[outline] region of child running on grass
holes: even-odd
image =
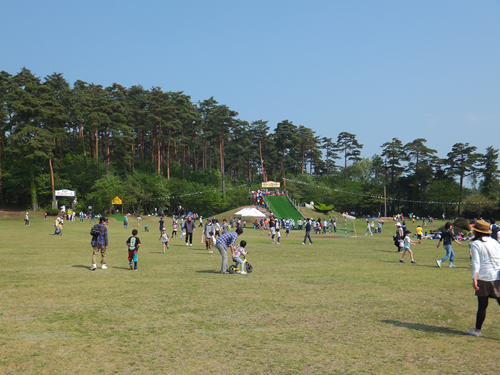
[[[165,249],[169,249],[169,237],[167,233],[166,228],[162,228],[162,231],[159,239],[163,240],[162,241],[163,249],[163,254],[167,253],[166,252]]]
[[[241,271],[238,273],[243,274],[247,274],[244,267],[245,267],[245,263],[244,263],[243,259],[240,258],[240,254],[241,255],[245,256],[247,253],[244,248],[246,247],[247,243],[246,241],[242,240],[239,245],[234,252],[234,256],[233,261],[237,262],[239,263],[241,267],[240,266]]]
[[[140,239],[137,236],[138,232],[135,228],[132,232],[132,235],[126,242],[128,250],[128,256],[129,264],[131,271],[132,269],[136,270],[138,269],[137,264],[138,251],[141,243]]]
[[[413,253],[410,248],[410,245],[415,244],[417,243],[413,241],[412,241],[409,236],[410,233],[412,233],[408,230],[405,231],[404,244],[404,251],[401,259],[400,260],[401,263],[405,263],[403,259],[406,253],[409,252],[411,257],[411,263],[416,263],[413,257]]]

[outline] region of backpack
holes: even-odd
[[[90,231],[90,235],[94,237],[99,236],[101,233],[101,229],[99,225],[97,224],[93,226]]]
[[[496,224],[492,224],[491,229],[491,238],[492,238],[498,241],[498,226]]]

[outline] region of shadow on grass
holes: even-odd
[[[395,253],[399,253],[397,251],[393,250],[375,250],[373,251],[382,252]]]
[[[220,271],[210,270],[199,270],[194,272],[199,273],[207,273],[214,274],[218,274],[222,273]]]
[[[451,329],[444,327],[432,326],[423,324],[413,323],[409,323],[391,320],[381,320],[382,323],[392,324],[397,327],[402,327],[419,331],[432,332],[436,332],[450,334],[468,336],[465,332]],[[497,341],[500,341],[499,339],[495,338],[486,337],[482,336],[484,338]]]
[[[76,268],[82,268],[89,269],[90,271],[90,267],[89,266],[81,265],[74,265],[71,267]]]

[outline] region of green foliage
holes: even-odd
[[[317,211],[324,213],[328,212],[332,210],[333,210],[334,206],[333,204],[327,206],[323,203],[318,203],[320,204],[315,204],[314,207]]]
[[[459,217],[455,219],[453,223],[453,226],[458,229],[469,232],[470,231],[469,220],[466,219],[462,217]],[[457,233],[457,231],[454,232]]]
[[[54,209],[50,207],[49,207],[45,209],[45,211],[48,215],[53,216],[55,216],[59,214],[59,209]]]

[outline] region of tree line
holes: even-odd
[[[265,120],[245,121],[238,118],[238,112],[212,98],[195,103],[183,92],[164,91],[160,86],[146,89],[139,85],[128,88],[116,83],[107,87],[78,80],[72,85],[58,72],[41,79],[25,68],[13,76],[5,71],[0,72],[0,204],[32,205],[33,210],[52,205],[55,189],[67,188],[76,190],[82,207],[94,206],[104,209],[115,195],[123,195],[126,209],[139,212],[162,206],[171,211],[180,205],[202,205],[207,212],[227,209],[233,205],[246,203],[248,189],[254,189],[263,181],[280,181],[299,200],[321,200],[342,210],[368,213],[380,211],[380,200],[287,183],[287,179],[297,179],[318,186],[341,189],[367,195],[381,195],[385,185],[388,195],[397,198],[399,203],[391,205],[390,212],[408,211],[434,214],[439,211],[472,210],[466,202],[489,202],[482,211],[496,211],[500,190],[497,149],[489,147],[482,153],[467,143],[455,143],[445,159],[437,158],[437,151],[427,147],[424,137],[405,144],[396,138],[381,145],[381,152],[369,158],[361,157],[362,146],[353,134],[341,131],[336,139],[318,136],[312,129],[285,119],[272,129]],[[457,206],[429,206],[419,201],[441,201],[464,202]],[[247,189],[234,189],[243,183],[247,184]],[[186,195],[197,192],[205,194]]]

